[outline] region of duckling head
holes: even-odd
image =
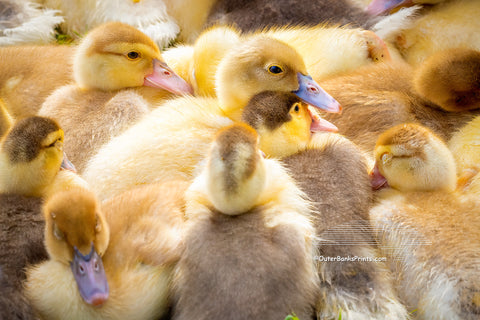
[[[79,45],[75,55],[73,68],[75,80],[80,87],[89,89],[116,90],[133,87],[148,86],[163,89],[178,94],[194,92],[190,85],[171,70],[164,61],[156,44],[147,36],[133,27],[119,22],[111,22],[102,25],[89,32]]]
[[[252,208],[256,200],[265,186],[266,172],[262,152],[258,149],[258,136],[254,129],[245,124],[234,124],[223,129],[218,132],[211,147],[203,173],[206,180],[207,191],[207,196],[210,201],[217,210],[224,214],[231,215],[237,215],[245,212]]]
[[[328,112],[340,112],[341,108],[338,102],[322,89],[308,74],[303,59],[298,52],[284,42],[266,36],[258,35],[250,38],[241,43],[237,48],[231,49],[219,64],[216,76],[216,91],[224,112],[234,120],[240,120],[242,109],[255,94],[264,91],[274,91],[293,92],[308,104]]]
[[[109,289],[101,257],[107,248],[109,239],[109,228],[104,217],[98,207],[97,202],[93,194],[85,189],[73,188],[73,189],[57,193],[48,200],[44,207],[44,215],[46,223],[45,232],[45,242],[48,253],[54,259],[70,266],[80,294],[86,303],[97,306],[102,304],[108,299]]]
[[[51,183],[61,168],[74,170],[73,166],[66,157],[63,151],[64,132],[54,120],[44,117],[35,116],[26,118],[20,120],[14,124],[3,138],[0,147],[0,192],[21,194],[27,196],[43,196],[43,192],[47,186]]]
[[[386,182],[393,188],[403,191],[432,191],[441,190],[450,192],[454,190],[456,186],[456,172],[455,163],[452,155],[444,142],[428,129],[422,126],[415,124],[401,124],[386,131],[379,137],[374,151],[375,159],[375,166],[372,174],[373,188],[379,188]]]
[[[413,81],[416,92],[426,99],[432,101],[446,111],[455,112],[459,112],[476,109],[480,109],[480,51],[464,48],[455,48],[441,51],[429,57],[415,70],[414,81]]]
[[[260,139],[259,145],[261,150],[267,155],[271,157],[285,157],[295,153],[306,148],[314,132],[325,131],[334,132],[338,131],[337,127],[325,120],[320,118],[310,106],[302,101],[298,96],[290,92],[267,91],[256,94],[243,110],[242,117],[242,121],[253,127],[259,135]]]

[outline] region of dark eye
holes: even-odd
[[[133,51],[128,53],[127,54],[128,59],[133,60],[138,59],[140,56],[141,55],[137,52]]]
[[[271,65],[268,69],[269,72],[273,74],[279,74],[283,72],[283,70],[280,66],[276,65]]]
[[[294,111],[298,113],[300,109],[299,104],[295,104],[294,109]]]
[[[55,146],[58,141],[61,141],[61,139],[58,139],[56,140],[52,143],[44,147],[46,148],[50,148]]]

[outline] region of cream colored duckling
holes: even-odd
[[[158,319],[166,312],[168,305],[168,296],[173,263],[177,260],[181,251],[181,232],[183,221],[184,192],[187,185],[182,182],[172,182],[160,186],[153,185],[130,191],[117,197],[106,203],[100,209],[92,194],[83,190],[73,190],[55,195],[45,206],[46,229],[46,245],[51,260],[29,268],[27,272],[26,293],[38,313],[45,319]]]
[[[312,241],[313,229],[309,220],[310,213],[309,204],[285,170],[277,161],[263,158],[258,146],[258,137],[252,128],[243,124],[237,124],[221,129],[213,142],[201,174],[194,181],[186,193],[186,214],[188,218],[185,233],[185,249],[178,263],[174,283],[174,299],[173,319],[283,319],[289,314],[295,313],[300,319],[311,319],[314,313],[316,278],[313,262],[313,250]]]
[[[158,47],[144,34],[132,27],[121,23],[109,23],[95,29],[81,42],[77,49],[73,65],[75,84],[59,88],[46,99],[38,113],[40,115],[55,118],[66,132],[66,151],[81,173],[86,162],[102,145],[140,119],[150,111],[149,99],[154,96],[154,100],[166,98],[169,91],[178,94],[191,92],[190,86],[173,72],[162,60]],[[146,101],[141,98],[145,94]]]
[[[168,101],[126,131],[103,146],[87,165],[83,177],[96,188],[96,192],[102,200],[138,185],[171,179],[190,179],[197,163],[204,158],[209,145],[216,132],[223,127],[241,119],[242,110],[253,96],[262,91],[271,90],[294,93],[309,104],[337,113],[340,109],[339,104],[323,90],[308,76],[302,59],[297,52],[283,42],[263,36],[258,36],[245,41],[234,51],[230,51],[220,64],[217,76],[218,80],[218,99],[212,98],[186,97]]]
[[[456,185],[455,164],[453,158],[445,144],[429,130],[418,125],[407,124],[394,127],[380,136],[375,151],[378,171],[373,172],[378,187],[383,179],[378,173],[385,177],[391,188],[378,192],[378,203],[370,212],[371,221],[375,228],[382,252],[386,255],[391,268],[396,277],[397,291],[409,310],[414,310],[418,319],[477,319],[480,312],[480,288],[479,283],[480,271],[477,267],[480,260],[480,217],[478,209],[479,202],[475,197],[465,198],[453,192]]]

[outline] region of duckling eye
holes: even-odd
[[[135,60],[139,58],[140,58],[140,53],[133,51],[127,53],[127,58],[131,60]]]
[[[55,147],[57,142],[60,141],[61,143],[62,139],[60,138],[57,139],[50,144],[44,147],[47,148]]]
[[[280,66],[276,65],[272,65],[268,67],[268,71],[273,74],[279,74],[283,72],[283,70]]]
[[[298,103],[294,105],[294,110],[297,114],[300,110],[300,108]]]

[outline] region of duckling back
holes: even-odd
[[[248,318],[281,319],[293,313],[303,319],[312,318],[316,277],[313,271],[312,248],[308,204],[287,173],[276,161],[263,159],[258,150],[255,131],[245,125],[233,125],[218,132],[202,172],[187,191],[187,223],[184,240],[185,250],[180,259],[174,281],[174,304],[173,319],[244,319]],[[235,200],[236,196],[244,198],[244,203]],[[263,180],[254,184],[250,183],[253,179]],[[253,188],[254,192],[249,192],[248,188]],[[228,206],[231,197],[234,201]]]
[[[480,236],[478,232],[480,221],[478,213],[478,199],[455,192],[455,167],[445,143],[437,143],[441,140],[426,129],[412,125],[395,126],[387,132],[388,140],[383,140],[381,135],[375,152],[379,170],[390,185],[396,187],[381,190],[377,193],[378,201],[369,213],[382,253],[387,256],[390,267],[395,275],[395,282],[399,294],[409,309],[415,309],[419,317],[426,319],[478,319],[479,309],[478,296],[480,289],[478,284],[479,270],[470,266],[478,263],[480,256]],[[413,170],[416,178],[412,179],[408,177]],[[404,140],[406,132],[409,138]],[[413,143],[413,149],[407,145]],[[425,181],[430,187],[425,188]]]
[[[208,24],[222,24],[235,25],[244,32],[249,32],[263,29],[274,26],[297,25],[317,25],[323,23],[329,23],[333,25],[349,25],[366,27],[373,16],[363,11],[360,7],[348,0],[335,1],[317,0],[307,2],[303,1],[282,0],[282,1],[261,0],[247,1],[243,0],[239,1],[228,1],[220,0],[213,6],[207,21]]]
[[[36,319],[34,312],[25,296],[24,297],[22,283],[26,279],[24,268],[31,264],[38,263],[47,259],[48,255],[43,244],[44,234],[43,236],[44,222],[41,210],[42,199],[12,194],[0,194],[0,243],[2,243],[0,251],[0,315],[1,319]]]

